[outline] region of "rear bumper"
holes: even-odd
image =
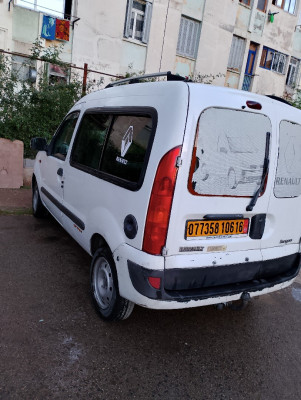
[[[169,301],[184,302],[195,301],[206,304],[213,304],[219,302],[223,302],[224,297],[232,297],[232,301],[238,298],[242,293],[247,292],[251,294],[251,297],[280,289],[288,285],[295,278],[299,271],[300,267],[300,254],[297,253],[287,256],[270,260],[214,267],[207,267],[188,269],[183,269],[179,268],[164,270],[154,270],[145,268],[129,260],[127,262],[129,275],[132,285],[139,294],[149,299],[160,301]],[[153,288],[148,281],[148,277],[157,277],[161,278],[161,286],[158,290]],[[201,302],[212,298],[212,301]]]

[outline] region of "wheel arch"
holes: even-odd
[[[109,249],[111,251],[110,247],[104,237],[98,233],[94,233],[91,238],[90,241],[90,251],[92,256],[94,256],[95,252],[101,247],[105,247]]]
[[[32,191],[34,188],[34,186],[37,182],[37,180],[34,173],[32,176]]]

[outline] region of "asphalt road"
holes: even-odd
[[[213,307],[174,311],[155,311],[136,307],[128,320],[116,323],[104,323],[96,314],[91,303],[89,291],[89,270],[90,258],[52,219],[37,220],[30,216],[0,216],[0,399],[107,399],[240,399],[280,399],[301,399],[301,281],[300,276],[293,286],[282,291],[254,299],[246,309],[240,312],[227,309],[219,312]]]

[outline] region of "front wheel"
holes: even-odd
[[[37,183],[34,183],[32,194],[32,210],[34,217],[38,218],[42,218],[48,215],[48,211],[47,210],[43,204],[41,200]]]
[[[91,265],[90,278],[91,291],[93,302],[97,311],[102,319],[109,321],[123,320],[129,317],[134,307],[134,303],[121,297],[119,293],[116,269],[112,255],[109,249],[103,246],[102,248],[98,249],[94,255]]]

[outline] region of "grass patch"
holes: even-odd
[[[25,208],[21,209],[7,210],[0,210],[0,216],[7,215],[14,215],[18,216],[23,215],[32,215],[32,209],[30,208],[23,209]]]

